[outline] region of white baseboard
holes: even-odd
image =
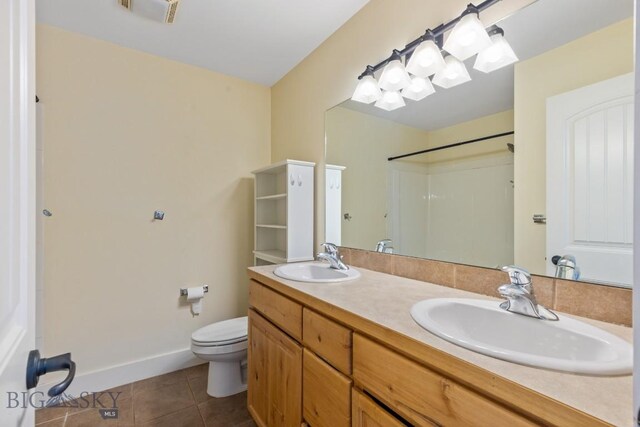
[[[77,375],[64,394],[77,397],[83,392],[97,392],[144,379],[197,365],[205,362],[194,355],[190,348],[173,352],[157,355],[127,363],[113,366],[108,368]],[[51,382],[39,384],[36,391],[46,394],[49,388],[60,381],[56,380]]]

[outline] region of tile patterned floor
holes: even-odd
[[[116,400],[118,419],[103,419],[99,411],[93,408],[85,409],[70,407],[55,407],[36,410],[36,426],[41,427],[97,427],[134,426],[157,427],[255,427],[246,407],[246,392],[230,397],[217,399],[208,396],[206,392],[208,363],[125,385],[109,390],[113,393],[120,392]],[[112,398],[103,394],[99,401],[106,407],[112,406]]]

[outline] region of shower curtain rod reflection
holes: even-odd
[[[387,161],[391,161],[404,158],[413,156],[442,150],[469,144],[488,140],[511,135],[515,133],[514,131],[507,132],[496,134],[474,139],[451,144],[418,151],[410,153],[397,156],[389,157]]]

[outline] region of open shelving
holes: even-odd
[[[254,256],[256,265],[274,264],[313,260],[314,171],[315,163],[292,160],[286,160],[255,171],[255,211]]]

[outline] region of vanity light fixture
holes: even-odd
[[[433,77],[433,83],[446,89],[462,84],[471,80],[471,78],[463,62],[452,55],[447,55],[445,58],[445,67]]]
[[[420,100],[434,92],[432,83],[444,88],[449,88],[471,80],[463,61],[478,53],[474,68],[484,72],[489,72],[516,62],[518,58],[504,38],[504,32],[495,25],[487,31],[479,18],[479,13],[502,0],[485,0],[477,5],[469,4],[463,13],[455,19],[428,30],[421,36],[408,44],[401,50],[394,50],[391,56],[373,66],[367,66],[365,71],[358,77],[359,82],[351,99],[358,102],[369,103],[376,101],[375,106],[390,111],[405,105],[403,99]],[[379,81],[376,81],[375,73],[382,70]],[[443,46],[444,34],[451,32]],[[406,69],[403,63],[403,56],[406,62]],[[433,75],[432,81],[428,78]]]
[[[180,0],[118,0],[119,4],[129,10],[138,15],[157,21],[170,24],[174,22],[179,3]]]
[[[392,111],[399,108],[406,106],[403,97],[398,91],[384,91],[381,98],[375,103],[376,107],[383,109],[387,111]]]
[[[415,76],[426,78],[438,72],[445,67],[445,63],[440,48],[436,43],[435,38],[430,30],[422,37],[426,39],[416,47],[411,55],[406,68],[408,72]]]
[[[475,6],[469,5],[462,15],[459,21],[454,27],[444,44],[443,49],[460,60],[463,61],[478,53],[491,45],[491,40],[479,18],[479,11]]]
[[[476,58],[474,69],[487,73],[517,62],[518,58],[504,36],[504,32],[500,27],[493,25],[488,31],[492,44],[480,52]]]
[[[367,69],[367,74],[360,77],[360,80],[352,97],[352,100],[368,104],[378,100],[381,98],[382,94],[377,81],[374,76],[372,67],[368,66]]]
[[[414,76],[410,85],[406,88],[401,91],[402,96],[415,101],[419,101],[432,94],[435,93],[435,89],[432,84],[428,77],[426,78]]]
[[[404,66],[399,51],[394,50],[389,62],[383,69],[379,82],[379,87],[386,91],[398,91],[407,87],[411,84],[411,78]]]

